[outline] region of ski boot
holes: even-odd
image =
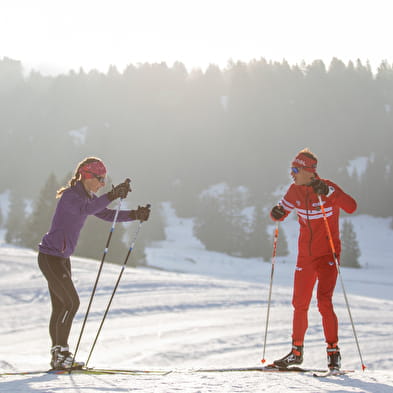
[[[53,369],[58,370],[75,368],[75,369],[84,367],[84,362],[75,362],[73,358],[73,354],[69,351],[69,347],[63,347],[59,345],[55,345],[57,346],[52,347],[51,351],[52,357],[50,364]]]
[[[296,365],[300,365],[303,361],[303,345],[296,345],[292,344],[292,350],[287,355],[280,359],[274,361],[273,364],[275,367],[282,368],[288,368],[288,366]]]
[[[327,358],[328,366],[329,370],[335,371],[339,371],[341,366],[341,359],[340,350],[336,342],[333,344],[328,344],[327,349]]]

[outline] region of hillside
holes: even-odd
[[[375,260],[364,245],[362,249],[362,263],[368,260],[368,266],[362,269],[343,269],[347,289],[364,359],[368,369],[362,373],[344,300],[338,289],[335,300],[340,323],[340,343],[342,350],[344,368],[356,370],[353,374],[321,380],[305,374],[218,373],[208,374],[191,372],[197,368],[254,366],[260,364],[265,323],[266,305],[270,264],[255,260],[246,261],[206,251],[185,231],[191,222],[168,215],[167,241],[149,249],[149,263],[179,271],[184,266],[192,267],[194,274],[152,269],[127,269],[89,365],[97,367],[159,369],[175,371],[165,376],[96,376],[82,375],[62,376],[44,375],[9,377],[0,377],[0,392],[48,392],[65,391],[72,393],[144,391],[149,392],[286,392],[393,392],[393,332],[391,328],[393,317],[393,300],[389,283],[392,271],[389,257],[392,245],[383,239],[383,224],[364,217],[358,220],[366,224],[371,251],[374,237],[382,242],[375,244]],[[0,248],[0,308],[2,317],[0,323],[0,367],[1,371],[47,369],[50,345],[47,330],[50,305],[45,282],[37,266],[35,251],[13,248],[3,244]],[[292,263],[289,257],[277,263],[266,358],[269,362],[288,352],[291,318],[291,281]],[[78,357],[82,360],[86,358],[119,271],[119,266],[105,264],[102,276]],[[76,342],[97,270],[97,262],[74,257],[73,262],[74,278],[81,297],[81,305],[71,336],[71,343]],[[319,315],[313,303],[307,334],[304,367],[326,368],[324,345]],[[285,229],[289,239],[293,237],[289,224]]]

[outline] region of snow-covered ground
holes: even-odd
[[[335,297],[336,310],[340,321],[340,342],[343,358],[343,368],[356,370],[353,374],[321,380],[306,374],[279,374],[252,372],[214,373],[194,373],[199,368],[259,366],[262,354],[268,290],[271,265],[258,259],[246,260],[207,251],[192,235],[192,220],[176,218],[169,205],[164,205],[167,221],[167,240],[158,243],[147,250],[148,263],[153,268],[126,269],[89,365],[99,367],[175,370],[166,376],[142,375],[135,376],[113,375],[33,375],[0,377],[0,392],[61,392],[74,393],[131,392],[184,393],[209,392],[340,392],[371,392],[380,393],[393,392],[393,309],[392,278],[393,232],[389,227],[390,220],[362,216],[351,217],[360,244],[362,269],[341,269],[367,370],[363,372],[339,282]],[[2,244],[0,250],[0,371],[19,370],[36,370],[48,368],[50,342],[47,329],[50,306],[46,283],[37,266],[35,252]],[[280,233],[285,232],[291,254],[277,260],[266,352],[268,362],[287,353],[290,345],[292,276],[296,251],[297,222],[291,219],[280,226]],[[79,360],[86,359],[120,269],[117,265],[105,264],[78,355]],[[75,346],[97,271],[97,261],[73,258],[73,276],[81,297],[81,306],[71,333],[70,344]],[[309,312],[309,328],[306,337],[304,367],[326,368],[324,339],[319,315],[314,301]]]

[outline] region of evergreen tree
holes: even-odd
[[[171,69],[165,63],[130,65],[122,72],[111,66],[106,74],[96,70],[73,72],[58,76],[43,76],[36,72],[24,76],[21,62],[5,58],[0,60],[0,155],[11,171],[3,170],[0,174],[0,192],[16,187],[27,198],[36,199],[41,187],[32,173],[39,173],[46,177],[50,172],[65,173],[70,163],[92,154],[102,157],[110,166],[111,171],[118,173],[124,168],[132,168],[134,178],[139,180],[138,189],[158,200],[177,200],[176,210],[187,217],[195,216],[196,195],[211,184],[222,182],[244,185],[255,194],[271,193],[277,184],[286,182],[287,162],[306,140],[311,140],[320,160],[321,173],[345,186],[347,181],[337,170],[346,166],[346,161],[375,153],[376,160],[357,183],[348,184],[348,193],[360,186],[363,190],[353,194],[358,201],[358,212],[381,216],[389,215],[389,198],[393,185],[392,177],[388,180],[387,165],[391,165],[393,157],[390,141],[393,127],[393,66],[385,61],[373,75],[369,66],[358,61],[346,63],[334,58],[328,67],[321,61],[291,66],[286,62],[271,62],[261,59],[248,62],[229,62],[225,70],[213,65],[205,71],[188,71],[178,62]],[[175,181],[180,185],[175,196],[168,196]],[[150,165],[144,165],[146,150],[150,151]],[[316,138],[317,134],[329,135],[330,139]],[[20,165],[21,156],[30,166]],[[14,182],[15,178],[23,178],[23,182]],[[75,134],[82,138],[76,143]],[[52,149],[59,144],[63,149]]]
[[[221,212],[221,202],[215,198],[208,198],[204,197],[199,203],[194,230],[195,235],[205,246],[209,250],[230,253],[232,252],[233,247],[230,246],[230,233],[229,229],[231,224],[229,219],[225,213]]]
[[[196,237],[205,245],[208,250],[223,252],[230,255],[248,258],[253,257],[261,257],[266,261],[270,260],[272,249],[272,239],[268,233],[268,225],[272,223],[269,222],[265,211],[259,204],[255,207],[251,205],[251,198],[247,189],[243,187],[231,188],[229,186],[221,184],[218,188],[212,187],[206,192],[202,193],[197,210],[196,224],[194,230]],[[287,255],[288,253],[285,236],[282,232],[278,251],[280,255]]]
[[[279,227],[279,236],[277,244],[277,256],[286,256],[289,254],[288,245],[288,244],[283,226]],[[273,246],[273,235],[271,235],[271,243]]]
[[[254,214],[252,231],[247,239],[247,243],[248,253],[250,257],[262,257],[263,260],[268,261],[270,260],[272,248],[272,245],[269,240],[267,225],[268,225],[266,214],[262,208],[259,205],[255,210]]]
[[[194,228],[194,232],[196,236],[205,246],[209,250],[227,253],[234,256],[238,251],[233,242],[233,236],[235,229],[232,225],[231,218],[231,213],[228,208],[229,202],[229,187],[225,184],[221,184],[216,186],[211,187],[206,191],[201,194],[198,205],[196,215],[197,216]]]
[[[22,241],[22,232],[25,225],[25,205],[24,201],[19,192],[13,191],[10,193],[11,198],[8,217],[6,228],[7,230],[5,237],[6,242],[12,244],[21,245]]]
[[[28,219],[22,233],[22,243],[25,247],[36,248],[45,233],[49,230],[53,214],[57,204],[56,193],[60,186],[54,174],[52,172],[49,176],[37,199],[32,213]]]
[[[358,261],[360,255],[360,251],[358,243],[356,238],[356,234],[354,230],[352,222],[348,220],[344,220],[341,239],[342,243],[341,260],[341,266],[348,267],[359,268],[361,267]]]
[[[369,160],[367,168],[362,178],[360,194],[359,195],[359,205],[363,212],[366,212],[371,215],[379,217],[385,217],[389,216],[391,210],[390,208],[391,202],[392,178],[389,174],[388,170],[389,166],[389,161],[384,157],[376,155]]]
[[[256,209],[254,219],[252,232],[247,241],[247,249],[248,257],[261,257],[267,262],[271,261],[273,246],[273,239],[274,235],[272,227],[274,226],[265,208],[260,207]],[[285,234],[282,228],[280,228],[279,235],[279,239],[277,245],[277,256],[283,256],[288,255],[288,246]]]

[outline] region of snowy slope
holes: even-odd
[[[257,258],[245,259],[233,257],[219,253],[206,251],[203,245],[192,235],[193,219],[177,218],[170,204],[163,204],[164,213],[167,219],[166,240],[158,243],[155,247],[147,250],[148,261],[149,265],[167,270],[203,274],[221,278],[240,279],[259,282],[267,282],[270,276],[271,265]],[[360,263],[364,269],[355,269],[341,268],[345,283],[345,285],[349,292],[361,295],[366,294],[384,299],[393,300],[393,293],[390,289],[392,284],[393,268],[393,232],[390,228],[391,218],[378,218],[362,215],[358,216],[346,216],[345,219],[353,223],[359,245],[361,250]],[[277,258],[275,277],[275,282],[282,285],[292,285],[293,271],[295,265],[297,252],[298,224],[294,212],[287,220],[280,224],[278,241],[280,241],[280,235],[285,234],[288,244],[289,255]],[[375,286],[374,280],[378,280]],[[271,230],[273,235],[273,224]]]
[[[70,393],[111,392],[265,392],[393,392],[393,300],[391,288],[391,269],[392,241],[387,222],[364,217],[355,218],[356,229],[362,246],[362,264],[369,264],[364,270],[342,269],[364,359],[368,369],[360,372],[360,362],[342,293],[338,290],[335,299],[337,313],[340,321],[340,338],[344,368],[357,370],[352,375],[321,380],[308,375],[245,373],[206,374],[191,372],[196,368],[250,366],[260,364],[264,331],[270,264],[257,260],[244,260],[206,251],[191,234],[192,220],[180,220],[171,213],[170,207],[166,205],[168,221],[167,239],[148,250],[149,264],[175,270],[171,272],[151,269],[127,269],[89,365],[100,367],[163,369],[176,371],[166,376],[102,376],[80,375],[63,376],[43,375],[0,377],[0,392],[66,392]],[[14,248],[3,244],[0,248],[0,370],[32,370],[48,368],[50,344],[47,329],[50,306],[45,282],[36,264],[36,252]],[[291,316],[291,281],[293,264],[292,255],[277,262],[266,357],[269,362],[289,351]],[[105,264],[78,358],[82,360],[86,358],[119,271],[119,266]],[[73,257],[73,275],[81,297],[81,307],[72,330],[70,344],[75,346],[98,266],[96,261]],[[326,368],[324,343],[319,316],[314,303],[311,308],[306,343],[304,367]],[[289,221],[280,228],[286,232],[291,250],[297,223]],[[357,231],[362,225],[364,234]]]

